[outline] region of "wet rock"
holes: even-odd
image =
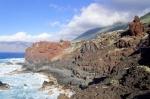
[[[8,84],[4,83],[3,84],[0,80],[0,90],[8,90],[10,87]]]
[[[49,81],[44,81],[42,85],[42,88],[40,89],[48,89],[54,85],[54,82],[53,81],[47,82]]]
[[[49,81],[44,81],[42,86],[50,86],[54,85],[54,82],[53,81],[47,82]]]

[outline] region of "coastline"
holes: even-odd
[[[60,47],[60,53],[50,57],[46,56],[46,54],[55,52],[56,49],[59,53],[59,49],[57,49],[58,43],[55,44],[57,45],[51,49],[55,50],[48,49],[50,48],[46,46],[51,46],[51,43],[47,43],[40,46],[41,42],[36,46],[30,47],[30,50],[27,50],[27,54],[26,61],[24,67],[34,72],[42,72],[47,74],[45,75],[51,75],[56,78],[59,84],[64,86],[65,85],[75,91],[75,94],[69,99],[92,99],[94,96],[94,99],[100,99],[97,97],[104,97],[101,99],[124,99],[126,97],[135,97],[141,94],[146,94],[149,90],[149,74],[150,73],[142,69],[137,66],[143,66],[138,63],[141,57],[141,53],[133,54],[143,46],[146,46],[147,39],[146,39],[148,35],[146,34],[135,37],[136,36],[128,36],[120,37],[125,31],[112,31],[114,32],[104,33],[100,35],[95,39],[88,41],[83,41],[72,43],[68,48],[63,50],[73,49],[71,51],[64,53]],[[144,85],[147,90],[146,91],[140,88]],[[146,77],[147,78],[144,82],[139,82]],[[54,59],[58,56],[62,56],[60,58]],[[137,84],[139,87],[134,86]],[[31,54],[30,52],[36,52]],[[128,79],[130,82],[128,85]],[[127,93],[130,96],[126,96]],[[132,73],[127,73],[130,71]],[[36,59],[33,58],[36,56]]]
[[[39,93],[39,96],[37,97],[42,97],[42,93],[43,94],[43,98],[45,93],[47,98],[44,98],[42,99],[58,99],[55,97],[57,97],[61,94],[63,94],[67,96],[67,97],[71,97],[73,95],[73,91],[68,88],[65,88],[57,83],[56,79],[49,75],[48,76],[44,73],[38,72],[40,73],[36,72],[29,71],[23,68],[22,67],[23,61],[19,61],[23,59],[16,59],[12,58],[14,59],[5,59],[5,61],[1,62],[0,66],[1,70],[3,70],[0,75],[0,80],[10,86],[10,88],[5,91],[6,90],[2,90],[0,95],[1,97],[1,99],[6,99],[4,98],[9,97],[9,99],[11,99],[11,97],[16,97],[16,99],[19,99],[19,97],[32,97],[29,95],[32,95],[32,91],[35,93],[33,94]],[[9,95],[6,96],[4,95],[8,93],[12,93],[13,96]],[[45,85],[44,82],[45,82],[49,83]],[[31,93],[29,94],[28,94],[28,90]],[[25,96],[23,94],[23,93],[26,94]],[[13,81],[10,80],[13,79]],[[35,90],[36,92],[33,91]],[[26,82],[25,80],[26,78]],[[37,92],[36,90],[37,88]],[[28,96],[26,96],[27,94]],[[14,82],[16,83],[13,83]]]

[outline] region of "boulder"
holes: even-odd
[[[3,84],[0,80],[0,90],[8,90],[10,87],[8,84],[4,83]]]

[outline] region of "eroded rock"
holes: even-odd
[[[25,58],[27,63],[28,62],[32,64],[47,63],[51,61],[52,59],[58,55],[61,55],[59,54],[63,53],[64,49],[68,48],[69,46],[70,48],[70,42],[68,41],[64,41],[59,43],[55,42],[51,42],[41,41],[43,42],[38,42],[33,44],[32,46],[27,49],[26,48],[26,53]]]
[[[143,34],[144,30],[144,26],[142,22],[140,22],[140,18],[137,16],[135,16],[134,20],[132,20],[134,21],[129,24],[129,29],[132,37],[133,36],[138,36]]]

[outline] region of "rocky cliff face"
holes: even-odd
[[[90,40],[75,42],[70,43],[68,42],[58,43],[40,42],[35,44],[30,48],[27,49],[26,54],[26,62],[28,63],[25,67],[35,71],[42,71],[50,73],[58,79],[58,82],[69,85],[78,85],[82,90],[76,93],[71,99],[99,99],[99,97],[103,97],[100,99],[141,99],[139,98],[134,98],[137,94],[134,93],[141,91],[141,94],[147,94],[146,92],[150,90],[149,88],[150,84],[148,83],[150,79],[149,76],[149,69],[148,65],[145,71],[141,65],[139,61],[141,58],[140,53],[140,49],[145,46],[148,46],[148,35],[145,33],[140,33],[143,35],[132,35],[134,36],[123,35],[127,31],[122,31],[118,30],[113,32],[103,33],[97,36],[97,38]],[[147,79],[143,82],[145,83],[141,82],[145,78]],[[127,81],[131,81],[128,86]],[[146,89],[143,90],[143,84]],[[142,67],[142,70],[137,67]],[[133,98],[127,98],[128,96]],[[130,34],[129,30],[127,33]],[[137,83],[134,82],[134,78],[135,80]],[[137,75],[142,75],[138,77]],[[138,74],[139,71],[141,74]],[[130,87],[133,86],[133,88]],[[100,94],[103,93],[103,95]]]
[[[70,47],[70,42],[68,41],[64,41],[59,43],[53,42],[48,42],[42,41],[44,42],[39,42],[35,43],[30,47],[26,49],[26,54],[25,56],[26,62],[33,64],[40,64],[50,62],[57,56],[64,53],[62,52],[69,47]]]
[[[135,36],[142,35],[144,31],[144,26],[142,22],[140,22],[140,18],[137,16],[136,15],[133,21],[133,23],[132,21],[129,25],[129,29],[130,31],[132,36]]]
[[[31,47],[26,50],[26,61],[28,64],[28,68],[36,70],[36,71],[47,70],[51,71],[56,76],[58,76],[58,78],[63,78],[60,76],[64,75],[65,78],[63,82],[71,84],[86,85],[90,82],[95,78],[99,78],[102,77],[107,76],[114,71],[116,71],[133,66],[138,65],[138,59],[140,58],[140,54],[135,54],[133,57],[132,54],[133,54],[138,50],[145,39],[145,36],[137,36],[139,37],[132,36],[134,37],[130,36],[121,37],[121,33],[124,31],[116,31],[108,33],[104,33],[99,36],[95,39],[88,41],[73,42],[71,46],[70,43],[66,42],[60,43],[56,43],[42,42],[36,43]],[[53,70],[53,69],[57,69],[58,70]],[[66,72],[63,71],[68,71]]]

